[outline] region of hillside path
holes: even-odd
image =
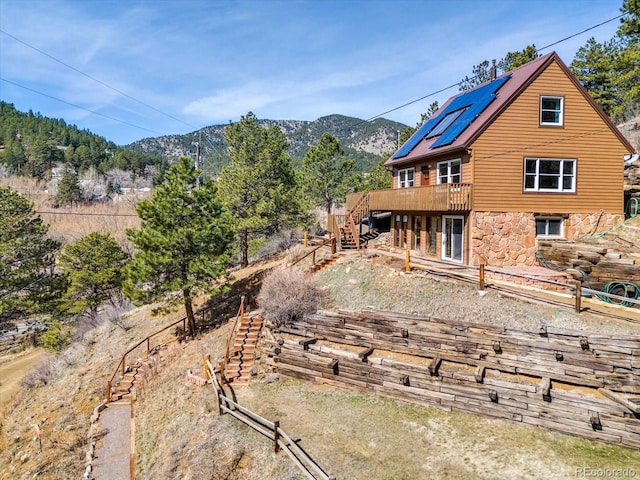
[[[99,422],[106,434],[98,441],[95,448],[95,454],[91,479],[98,480],[129,480],[134,478],[133,451],[133,414],[132,405],[127,402],[114,402],[108,404],[107,408],[100,413]]]

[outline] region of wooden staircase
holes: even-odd
[[[132,391],[136,380],[144,374],[144,367],[140,364],[136,364],[128,367],[122,379],[119,381],[110,397],[110,402],[117,402],[119,401],[130,402],[132,398]]]
[[[366,248],[367,239],[360,234],[360,226],[363,220],[369,216],[369,194],[363,193],[358,199],[350,210],[344,215],[340,215],[341,219],[339,222],[340,244],[342,249],[355,249]]]
[[[319,272],[320,271],[332,264],[337,260],[338,256],[333,254],[329,257],[324,258],[310,267],[306,272],[311,273]]]
[[[263,319],[257,315],[247,315],[243,313],[240,319],[233,342],[233,346],[230,352],[229,359],[224,368],[224,377],[227,383],[246,384],[250,380],[257,342]]]

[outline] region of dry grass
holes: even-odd
[[[280,420],[282,428],[300,443],[325,470],[341,479],[547,478],[558,479],[575,477],[577,467],[640,469],[640,453],[625,448],[615,447],[499,420],[412,405],[390,399],[285,379],[273,382],[273,376],[265,375],[272,383],[255,381],[248,387],[239,387],[235,392],[240,402],[270,420]],[[187,369],[202,375],[202,356],[209,353],[214,361],[222,355],[230,327],[228,323],[188,343],[166,349],[158,373],[144,381],[134,408],[136,418],[137,478],[261,480],[303,479],[284,453],[273,454],[271,442],[227,415],[218,416],[210,386],[201,387],[184,382]],[[170,318],[151,318],[145,308],[128,315],[127,330],[108,322],[85,334],[83,341],[61,355],[49,383],[29,390],[4,410],[0,438],[0,479],[32,478],[37,472],[44,479],[77,478],[83,470],[91,410],[101,402],[107,374],[111,373],[126,347],[181,316],[178,312]],[[322,280],[333,285],[332,290],[348,291],[367,279],[368,266],[359,270],[360,261],[333,266]],[[399,286],[408,287],[404,282],[419,282],[421,297],[429,301],[427,285],[418,276],[402,276]],[[40,423],[43,433],[43,451],[41,455],[33,438],[33,423]],[[386,302],[408,302],[409,294],[396,289]],[[378,274],[392,273],[388,266],[372,265]],[[368,290],[377,285],[369,279]]]
[[[126,238],[125,232],[127,228],[139,228],[140,222],[135,210],[136,204],[144,197],[138,194],[116,195],[113,202],[79,206],[52,208],[53,200],[47,189],[46,183],[23,177],[0,177],[0,186],[9,186],[23,195],[34,204],[34,209],[49,227],[49,236],[62,242],[61,244],[74,243],[91,232],[110,233],[121,245],[127,252],[132,252],[132,247]]]

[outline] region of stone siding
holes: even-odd
[[[493,266],[528,266],[537,265],[536,252],[535,216],[531,213],[511,212],[474,212],[469,216],[470,248],[470,264],[475,265],[482,263]],[[573,240],[609,229],[625,220],[623,214],[569,214],[564,223],[564,239]]]

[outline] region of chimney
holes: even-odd
[[[497,76],[497,70],[496,61],[494,58],[492,61],[492,65],[490,71],[490,80],[492,81],[496,80]]]

